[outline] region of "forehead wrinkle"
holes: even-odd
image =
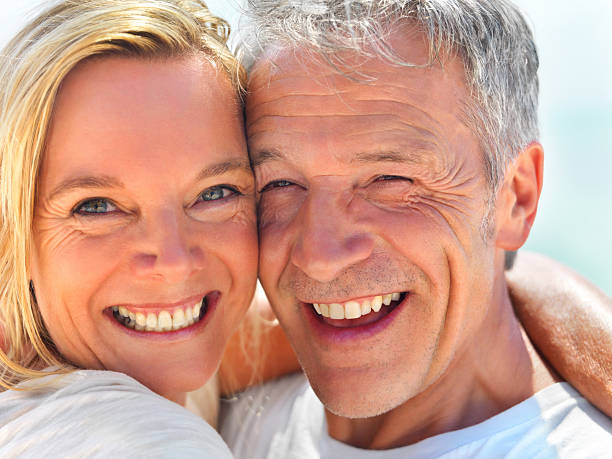
[[[309,114],[303,114],[304,107],[312,106],[312,111],[320,113],[320,109],[325,106],[324,101],[332,94],[328,94],[307,92],[290,92],[284,91],[281,95],[279,91],[275,93],[274,97],[266,98],[262,101],[258,101],[254,104],[247,101],[246,114],[247,112],[246,123],[247,129],[266,116],[291,117],[291,113],[285,113],[291,108],[296,114],[292,116],[309,116]],[[268,111],[278,111],[281,106],[284,113],[282,115],[267,114]],[[265,115],[253,116],[253,112],[263,112]],[[269,105],[275,106],[275,110],[268,110]]]
[[[377,136],[381,147],[379,152],[368,152],[376,156],[368,156],[364,154],[359,157],[341,161],[347,164],[388,161],[425,165],[432,167],[432,161],[439,166],[443,166],[444,144],[436,135],[427,129],[413,125],[394,115],[385,114],[374,115],[370,114],[358,115],[336,115],[337,118],[345,118],[354,125],[358,123],[357,119],[363,119],[371,128],[360,129],[356,132],[347,132],[342,135],[346,138],[358,138],[364,136]],[[280,148],[269,145],[265,145],[256,150],[250,149],[251,164],[254,169],[264,163],[274,161],[287,161],[288,157]],[[279,118],[283,120],[294,118],[308,119],[327,118],[326,116],[316,115],[293,115],[289,116],[271,115],[264,115],[259,117],[258,121],[265,124],[265,120]],[[269,130],[264,127],[257,129],[251,128],[249,134],[251,142],[256,144],[258,135],[265,137],[269,134]],[[309,126],[298,128],[290,126],[291,135],[310,135],[312,130]],[[384,124],[386,128],[378,128],[375,123],[370,123],[373,117],[387,120]],[[392,157],[381,157],[380,152],[385,153],[394,151]],[[383,122],[377,125],[382,126]]]
[[[361,115],[365,121],[376,115],[381,116],[388,115],[393,124],[376,129],[376,121],[362,129],[340,134],[357,140],[359,136],[380,133],[387,136],[379,151],[360,152],[359,154],[401,153],[404,157],[394,156],[392,161],[425,164],[429,167],[436,165],[436,169],[444,168],[448,160],[448,135],[445,131],[445,124],[431,116],[424,108],[431,98],[439,99],[436,105],[446,113],[445,119],[454,118],[465,127],[471,127],[466,123],[464,105],[470,95],[466,94],[462,85],[450,94],[437,94],[437,83],[430,87],[431,91],[414,90],[412,82],[413,75],[420,82],[423,72],[431,72],[433,68],[419,69],[375,68],[369,75],[376,77],[371,81],[359,82],[351,79],[326,66],[324,70],[317,68],[310,79],[301,65],[291,73],[281,71],[268,73],[265,78],[259,79],[257,88],[263,88],[261,93],[257,94],[248,118],[251,138],[271,135],[268,120],[274,126],[279,119],[286,119],[291,133],[298,135],[308,134],[309,130],[301,129],[295,119],[309,120],[336,117],[342,122],[341,117],[352,118],[358,123]],[[343,104],[330,106],[337,110],[343,105],[346,115],[338,113],[320,114],[326,108],[325,99],[334,96],[342,100]],[[361,103],[367,105],[363,115],[357,114]],[[282,115],[274,114],[273,110],[281,105],[283,110]],[[363,156],[359,159],[353,157],[353,162],[370,162]],[[282,87],[281,96],[275,91],[277,82]],[[449,104],[453,99],[459,104]],[[392,157],[387,157],[385,161],[391,161]],[[380,103],[377,111],[376,102]],[[253,114],[258,116],[253,120]]]
[[[399,124],[401,128],[409,130],[414,134],[426,141],[433,143],[437,143],[438,135],[425,127],[417,125],[417,123],[411,122],[396,114],[391,113],[388,111],[377,112],[373,110],[368,113],[332,113],[328,114],[314,113],[303,113],[298,110],[294,113],[285,113],[281,114],[271,113],[267,113],[261,114],[248,124],[249,134],[249,138],[258,131],[252,132],[253,126],[266,120],[273,119],[285,119],[290,120],[294,119],[315,120],[319,119],[323,120],[335,118],[342,120],[343,118],[349,121],[354,120],[358,122],[362,120],[375,119],[367,124],[373,127],[367,132],[380,132],[392,130],[389,128],[377,128],[382,125],[382,120],[387,125],[393,123]],[[355,133],[344,133],[341,135],[358,135],[364,131],[363,129]],[[311,132],[310,130],[303,131],[292,126],[292,130],[296,132]],[[381,121],[378,125],[377,120]],[[267,132],[265,128],[262,131]]]
[[[431,125],[431,127],[435,127],[439,131],[443,130],[440,122],[412,101],[400,100],[390,97],[382,97],[378,94],[377,97],[367,98],[368,97],[363,97],[356,99],[357,102],[372,103],[372,102],[391,107],[388,111],[396,116],[400,117],[399,113],[403,112],[413,114],[423,118],[423,120]],[[436,134],[424,127],[420,128],[426,133],[435,137]],[[371,112],[372,108],[368,106],[368,111]],[[415,124],[415,119],[411,122]]]
[[[352,114],[333,115],[337,119],[349,122],[354,126],[362,124],[368,127],[359,128],[356,132],[346,132],[341,135],[345,138],[356,138],[367,136],[390,137],[380,140],[380,142],[397,144],[399,149],[407,149],[415,151],[424,151],[431,152],[440,150],[439,137],[424,127],[416,126],[395,115],[385,114],[366,114],[360,115]],[[261,115],[256,122],[264,125],[258,128],[251,126],[249,130],[249,140],[256,143],[256,138],[261,135],[266,136],[270,131],[265,126],[267,120],[281,119],[276,124],[288,122],[291,135],[308,135],[312,133],[312,127],[307,125],[299,127],[294,126],[290,119],[303,119],[306,124],[308,120],[325,119],[331,116],[325,115],[308,114],[310,115]],[[272,156],[269,151],[262,159],[267,160],[273,159],[278,160],[287,158],[279,156],[280,151],[276,149],[277,153]],[[252,153],[251,164],[260,165],[259,152]],[[279,126],[276,126],[277,132],[282,132],[282,128],[278,131]],[[269,146],[260,150],[270,150]],[[377,124],[376,119],[382,120]]]
[[[386,133],[395,133],[397,137],[406,138],[413,143],[423,145],[428,149],[435,149],[439,143],[439,139],[444,137],[439,133],[437,133],[427,128],[396,114],[386,113],[371,113],[364,115],[356,115],[355,118],[363,118],[367,121],[368,118],[373,118],[373,122],[369,123],[367,128],[361,128],[357,133],[350,132],[344,135],[351,136],[358,136],[367,134]],[[433,126],[437,128],[440,126]]]
[[[345,116],[364,117],[380,115],[386,115],[395,117],[407,126],[412,126],[421,130],[421,136],[434,139],[442,129],[440,122],[432,117],[428,112],[411,102],[399,100],[386,94],[375,94],[370,97],[357,89],[351,89],[325,94],[305,91],[297,92],[285,92],[255,103],[247,104],[247,118],[246,127],[250,128],[259,121],[271,116],[282,118],[300,117],[304,118],[315,117],[338,117]],[[325,107],[331,105],[326,103],[329,97],[336,97],[342,101],[342,106],[333,105],[333,111],[325,113]],[[282,109],[282,114],[275,113]],[[410,122],[404,120],[411,117]]]
[[[329,87],[329,85],[317,84],[302,75],[301,77],[293,78],[283,78],[268,82],[268,84],[263,84],[255,86],[250,84],[248,88],[249,93],[247,99],[247,111],[253,100],[256,99],[255,105],[259,107],[264,107],[269,104],[279,103],[285,99],[289,99],[295,97],[327,97],[346,92],[346,90],[339,90]]]

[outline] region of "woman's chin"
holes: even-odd
[[[180,369],[172,368],[164,370],[155,371],[149,371],[145,374],[131,374],[127,371],[126,374],[134,378],[154,392],[168,399],[184,405],[186,393],[194,391],[200,388],[213,377],[216,369],[216,365],[202,365],[198,367],[192,366]]]

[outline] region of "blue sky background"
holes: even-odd
[[[541,140],[546,152],[544,188],[537,218],[526,248],[546,254],[574,268],[612,296],[612,35],[609,28],[612,23],[612,3],[608,0],[591,0],[580,2],[573,0],[515,0],[526,16],[533,30],[540,57],[540,84],[541,88],[540,109]],[[21,26],[42,1],[38,0],[0,0],[0,46],[4,44]],[[208,4],[215,13],[229,20],[234,27],[239,26],[238,0],[208,0]]]

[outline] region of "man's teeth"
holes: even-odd
[[[139,331],[162,332],[178,330],[189,326],[199,321],[206,311],[206,300],[205,298],[192,306],[173,310],[172,312],[164,310],[157,312],[150,312],[146,313],[130,311],[125,307],[112,307],[113,317],[126,327]]]
[[[345,303],[333,303],[329,304],[321,303],[313,303],[313,307],[318,314],[331,319],[355,319],[368,314],[373,311],[379,312],[383,305],[389,306],[392,301],[398,301],[401,297],[401,293],[396,293],[376,296],[370,299],[365,299],[360,302],[351,300]]]

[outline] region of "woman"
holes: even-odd
[[[63,2],[36,18],[5,48],[0,78],[2,82],[0,142],[2,212],[0,298],[4,341],[0,382],[7,389],[31,389],[25,392],[4,391],[1,398],[4,425],[15,421],[14,435],[24,435],[50,405],[56,417],[68,416],[80,405],[78,395],[89,390],[106,393],[92,420],[97,426],[111,405],[129,410],[135,401],[109,394],[101,388],[119,385],[136,397],[144,389],[125,377],[81,371],[58,379],[48,376],[78,368],[123,372],[168,399],[184,405],[187,393],[201,386],[214,374],[228,339],[248,307],[255,287],[257,266],[257,241],[253,178],[249,166],[243,131],[242,100],[243,70],[225,46],[228,30],[226,23],[210,14],[202,1],[91,0],[79,2]],[[216,440],[200,421],[177,436]],[[75,451],[85,456],[101,446],[74,441]],[[199,452],[228,453],[223,445],[216,444]],[[73,402],[53,405],[61,392]],[[149,426],[149,438],[165,426]],[[182,411],[171,425],[184,424]],[[36,435],[44,437],[45,430],[37,426]],[[9,446],[2,455],[17,453]],[[71,451],[64,443],[61,454]],[[105,443],[114,437],[106,432]],[[148,418],[141,412],[136,419]]]

